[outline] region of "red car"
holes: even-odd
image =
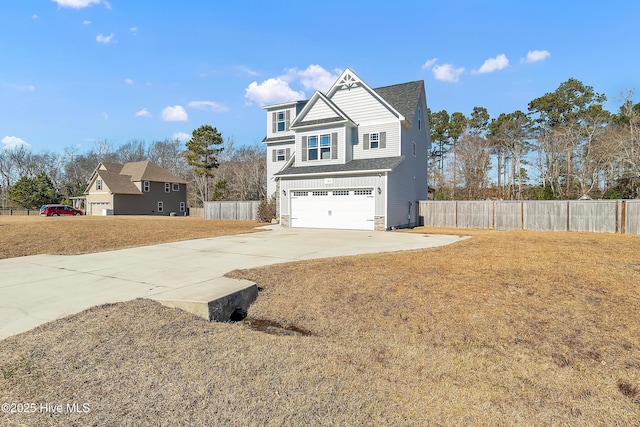
[[[50,216],[71,215],[83,215],[83,212],[80,210],[72,208],[71,206],[49,204],[51,205],[43,205],[40,210],[40,216]]]

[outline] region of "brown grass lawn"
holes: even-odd
[[[595,426],[640,426],[640,236],[598,234],[470,231],[474,238],[443,248],[299,262],[233,272],[229,275],[254,280],[264,289],[249,311],[250,318],[268,320],[310,331],[311,336],[279,336],[253,330],[245,323],[229,324],[209,323],[192,315],[145,300],[97,307],[0,342],[0,402],[36,403],[36,414],[0,413],[0,424],[49,425],[359,425],[437,426],[462,425],[521,426],[548,425]],[[44,414],[41,404],[88,403],[89,413]],[[419,228],[415,232],[462,232]]]
[[[39,254],[54,254],[67,255],[119,249],[144,245],[250,232],[259,224],[254,221],[213,221],[188,217],[122,216],[50,217],[28,216],[0,216],[0,259]]]

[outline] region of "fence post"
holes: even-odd
[[[626,201],[622,199],[621,204],[621,234],[626,234]]]

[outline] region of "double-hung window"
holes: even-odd
[[[308,160],[318,160],[318,137],[316,136],[309,136],[308,139]]]
[[[320,135],[320,158],[323,160],[327,160],[331,159],[331,142],[330,135],[328,134],[323,134],[325,135]]]
[[[286,159],[286,150],[284,149],[277,149],[276,156],[276,160],[279,161],[285,161]]]
[[[179,183],[173,183],[172,186],[172,191],[178,191],[180,190],[180,186]]]
[[[286,117],[285,112],[277,112],[277,120],[276,118],[277,126],[277,132],[284,132],[286,129]]]
[[[102,181],[101,179],[97,179],[96,182],[96,190],[100,191],[101,189],[102,191]]]
[[[369,136],[370,147],[371,149],[375,149],[379,148],[379,133],[370,133]]]
[[[148,181],[144,181],[143,184],[143,191],[145,192],[149,192],[150,190],[150,182]]]
[[[170,192],[171,190],[171,184],[169,183],[165,183],[165,192]]]
[[[157,211],[160,213],[164,212],[163,211],[163,203],[162,201],[158,201],[157,207]]]

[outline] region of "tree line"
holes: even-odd
[[[220,132],[208,125],[204,125],[194,131],[191,140],[185,144],[173,138],[149,143],[137,139],[118,145],[105,140],[99,140],[85,153],[74,147],[65,148],[62,153],[48,152],[34,153],[26,144],[0,150],[0,207],[5,208],[9,207],[35,209],[46,203],[69,203],[70,198],[82,195],[93,172],[100,162],[124,163],[148,160],[188,181],[188,202],[190,206],[201,206],[205,200],[260,200],[266,198],[266,173],[265,150],[261,143],[249,146],[236,144],[232,136],[224,141]],[[204,170],[198,166],[198,147],[215,152]]]
[[[491,118],[485,107],[477,107],[467,116],[459,112],[449,113],[445,110],[429,113],[432,147],[430,161],[429,186],[435,190],[433,197],[438,200],[499,198],[504,199],[574,199],[586,196],[593,198],[638,198],[640,191],[640,103],[633,103],[633,92],[623,95],[618,112],[611,113],[604,108],[607,97],[575,79],[569,79],[559,85],[557,89],[531,101],[526,113],[520,110]]]

